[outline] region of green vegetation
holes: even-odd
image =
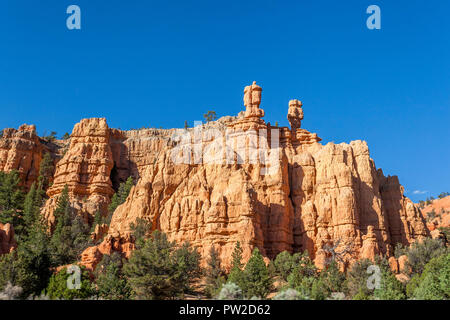
[[[121,184],[112,198],[108,216],[103,216],[100,211],[92,218],[77,214],[69,200],[69,187],[65,186],[58,198],[54,212],[55,222],[50,226],[43,220],[40,211],[46,199],[45,191],[49,188],[54,168],[52,157],[48,153],[43,155],[38,178],[25,193],[21,185],[19,172],[13,171],[8,173],[0,172],[0,222],[14,225],[17,248],[11,252],[0,256],[0,298],[11,299],[104,299],[113,300],[136,299],[177,299],[191,295],[202,298],[223,299],[242,299],[267,298],[292,300],[307,299],[323,300],[328,299],[350,299],[361,300],[450,299],[450,251],[446,242],[438,239],[427,239],[415,242],[409,247],[395,246],[395,258],[405,254],[408,261],[401,277],[392,273],[386,258],[378,258],[375,262],[368,260],[359,260],[345,270],[339,258],[327,263],[323,270],[318,270],[306,251],[292,254],[286,251],[280,253],[271,261],[263,257],[258,248],[254,248],[248,261],[244,261],[250,254],[249,247],[237,242],[231,257],[231,267],[227,275],[217,247],[211,246],[204,269],[200,269],[200,254],[189,243],[179,244],[170,241],[164,233],[154,230],[159,221],[140,218],[130,225],[135,248],[128,260],[117,251],[103,257],[92,273],[82,267],[80,277],[81,285],[80,289],[71,289],[66,282],[75,275],[67,272],[67,266],[77,263],[83,250],[93,244],[90,235],[97,224],[109,223],[112,214],[120,204],[125,202],[133,186],[133,181],[131,177]],[[449,235],[449,228],[442,228],[442,232]],[[442,192],[440,198],[448,195]]]
[[[51,299],[62,299],[66,300],[81,299],[86,299],[91,297],[96,294],[92,284],[89,279],[89,273],[84,267],[80,267],[81,274],[80,275],[80,289],[71,289],[67,284],[69,277],[75,277],[76,271],[68,272],[68,268],[64,268],[51,276],[48,286],[45,292]]]
[[[203,115],[203,118],[204,116],[206,122],[208,122],[215,121],[217,118],[216,112],[214,111],[206,111],[208,112]]]
[[[209,258],[207,261],[207,267],[204,272],[204,275],[206,284],[205,291],[206,295],[210,298],[217,296],[222,286],[226,282],[225,277],[225,272],[221,266],[221,262],[218,251],[212,246],[209,252]]]
[[[199,262],[200,258],[199,254],[186,243],[181,248],[177,248],[173,242],[169,242],[165,234],[155,230],[149,238],[145,240],[142,246],[133,252],[129,260],[124,266],[124,273],[131,288],[133,297],[139,299],[163,299],[181,297],[192,290],[191,286],[193,281],[199,278],[200,274]]]

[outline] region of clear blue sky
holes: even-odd
[[[450,53],[450,0],[336,1],[311,0],[205,1],[184,0],[174,1],[22,0],[3,0],[0,4],[0,128],[17,127],[23,123],[36,124],[40,134],[56,131],[60,135],[68,131],[83,117],[106,117],[110,126],[125,129],[149,126],[169,128],[183,126],[184,121],[201,120],[203,112],[213,109],[220,115],[234,115],[244,109],[242,101],[243,88],[254,80],[263,87],[262,107],[266,113],[265,121],[287,125],[286,117],[288,101],[295,98],[303,100],[305,117],[303,127],[318,134],[326,142],[333,141],[337,143],[360,139],[367,141],[376,164],[387,174],[396,174],[412,199],[416,200],[445,191],[450,191]],[[83,29],[71,31],[66,28],[66,8],[73,3],[81,7]],[[381,30],[368,30],[366,26],[366,7],[376,3],[381,9]],[[415,190],[429,193],[414,195]]]

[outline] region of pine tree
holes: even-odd
[[[105,299],[112,300],[124,300],[130,298],[131,291],[122,270],[123,264],[122,257],[119,253],[115,252],[110,256],[108,255],[104,255],[101,262],[97,266],[95,271],[97,288],[99,296]]]
[[[40,164],[38,182],[38,189],[42,190],[45,194],[45,192],[49,186],[49,182],[53,174],[54,169],[53,162],[52,158],[51,157],[49,152],[45,153]]]
[[[232,266],[228,278],[227,282],[229,283],[233,283],[237,285],[242,288],[243,271],[242,270],[243,266],[242,261],[242,255],[243,251],[242,249],[239,241],[237,241],[234,250],[232,254]]]
[[[11,223],[14,227],[18,227],[22,223],[20,215],[20,211],[22,211],[23,207],[24,194],[21,189],[20,184],[20,180],[19,173],[15,170],[8,173],[0,172],[0,223]]]
[[[221,266],[221,261],[218,252],[212,245],[209,252],[209,258],[207,261],[207,267],[205,271],[205,280],[206,284],[205,291],[208,297],[213,297],[217,295],[220,289],[225,282],[224,274],[225,273]]]
[[[77,260],[79,254],[90,244],[89,235],[90,229],[87,223],[72,210],[69,199],[68,186],[66,185],[58,198],[56,208],[54,212],[56,223],[50,242],[52,261],[55,266],[65,265],[73,262]]]
[[[207,111],[206,115],[205,113],[204,115],[204,119],[205,117],[206,122],[210,122],[216,120],[217,118],[216,112],[214,111]]]
[[[125,202],[134,184],[133,178],[130,175],[126,181],[126,182],[121,183],[118,190],[113,196],[111,200],[111,202],[108,208],[108,210],[110,214],[114,213],[114,212],[118,206]]]
[[[199,260],[200,256],[196,250],[191,250],[187,244],[176,250],[175,243],[167,241],[167,236],[163,233],[159,231],[154,231],[150,237],[144,241],[142,246],[133,252],[129,260],[124,266],[124,272],[133,291],[134,297],[138,299],[163,299],[181,297],[184,293],[189,292],[192,281],[195,281],[199,273]]]
[[[272,288],[273,282],[268,271],[263,258],[258,248],[255,248],[245,268],[243,275],[243,280],[241,283],[244,294],[247,298],[257,297],[260,298],[265,298],[270,292]]]

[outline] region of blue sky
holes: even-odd
[[[5,0],[0,2],[0,128],[17,127],[23,123],[36,124],[40,134],[56,131],[60,135],[71,130],[75,123],[85,117],[106,117],[111,127],[126,129],[148,126],[169,128],[182,127],[185,121],[201,120],[206,110],[215,110],[219,116],[236,114],[243,109],[243,88],[254,80],[263,87],[262,106],[266,113],[265,121],[287,125],[286,115],[289,99],[303,100],[305,117],[302,126],[318,134],[326,142],[347,142],[358,139],[367,140],[377,167],[381,167],[386,174],[397,175],[407,191],[406,195],[416,200],[450,190],[450,75],[450,2],[441,0],[351,1],[285,1],[279,0],[215,1],[169,1],[27,0]],[[66,26],[66,8],[72,4],[79,5],[82,15],[81,30],[68,30]],[[366,7],[376,3],[381,9],[381,30],[369,30],[366,26]],[[428,192],[419,195],[413,191]]]

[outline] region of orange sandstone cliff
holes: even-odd
[[[229,266],[234,245],[239,240],[244,250],[244,259],[248,259],[253,248],[258,247],[264,256],[272,258],[284,250],[295,252],[307,250],[320,268],[333,255],[340,254],[344,265],[362,257],[373,258],[379,255],[391,256],[396,243],[407,244],[430,235],[420,210],[405,196],[397,177],[385,176],[370,157],[368,145],[363,141],[323,145],[318,135],[301,128],[301,123],[304,118],[302,104],[299,100],[290,100],[287,112],[291,127],[274,127],[263,121],[264,111],[260,108],[262,88],[254,83],[244,89],[244,104],[247,109],[236,117],[230,116],[185,130],[177,129],[149,129],[125,131],[109,128],[105,119],[84,119],[73,129],[68,150],[56,166],[53,185],[48,191],[49,199],[42,211],[50,223],[54,222],[53,212],[59,195],[67,183],[72,206],[89,221],[97,211],[105,213],[115,188],[132,175],[136,182],[125,202],[116,209],[109,227],[101,230],[108,233],[102,243],[87,249],[82,255],[80,262],[92,270],[104,255],[116,251],[129,255],[134,247],[129,225],[139,218],[144,218],[152,222],[152,228],[164,231],[170,239],[179,243],[188,241],[199,250],[203,257],[207,257],[210,247],[216,246],[225,266]]]

